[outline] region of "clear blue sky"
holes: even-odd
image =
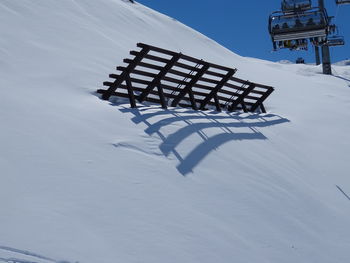
[[[175,0],[136,0],[136,1],[160,12],[170,16],[208,36],[239,55],[259,58],[274,61],[285,59],[294,61],[298,57],[304,57],[307,62],[314,62],[314,52],[311,47],[308,52],[283,50],[276,52],[271,52],[272,46],[267,28],[267,23],[269,14],[280,9],[280,0],[254,0],[250,1],[244,0]],[[350,5],[345,5],[338,8],[335,4],[335,0],[325,0],[327,9],[330,16],[337,14],[336,23],[339,27],[341,34],[345,36],[346,46],[342,47],[331,47],[332,61],[338,61],[350,58]],[[313,4],[317,5],[317,0],[313,0]]]

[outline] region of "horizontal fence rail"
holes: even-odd
[[[138,42],[139,51],[130,51],[132,58],[124,59],[125,66],[120,66],[116,68],[119,74],[109,74],[111,81],[103,82],[103,85],[109,88],[97,90],[98,94],[102,94],[102,99],[107,100],[112,96],[128,98],[132,108],[136,108],[136,100],[141,103],[145,101],[160,104],[163,108],[180,106],[183,107],[190,107],[195,110],[205,110],[209,107],[215,107],[217,111],[225,110],[230,111],[242,110],[245,112],[256,112],[259,108],[262,112],[266,112],[263,103],[270,94],[274,91],[273,87],[263,85],[234,77],[237,69],[227,67],[215,64],[179,53],[149,45]]]

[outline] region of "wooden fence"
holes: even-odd
[[[138,51],[131,51],[132,59],[124,59],[125,66],[115,68],[120,74],[110,74],[109,77],[113,80],[103,83],[108,89],[100,89],[96,92],[102,94],[102,99],[107,100],[112,96],[124,97],[129,99],[131,107],[136,107],[136,100],[140,102],[147,101],[154,103],[160,104],[163,108],[180,106],[183,107],[190,107],[195,110],[205,110],[209,107],[215,107],[217,111],[225,110],[229,111],[242,110],[245,112],[254,112],[260,108],[261,112],[266,112],[263,103],[268,96],[274,91],[273,87],[263,85],[234,77],[237,69],[227,67],[215,64],[179,53],[138,42],[137,47],[142,48]]]

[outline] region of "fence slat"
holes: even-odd
[[[202,77],[204,73],[208,70],[209,66],[208,64],[204,65],[203,65],[201,69],[196,74],[192,79],[179,93],[172,103],[172,107],[176,107],[177,105],[188,92],[191,99],[192,107],[195,109],[197,109],[195,102],[192,90],[192,88],[197,81]],[[191,98],[192,96],[193,98]]]
[[[110,86],[108,90],[103,94],[102,99],[104,100],[108,100],[113,92],[114,92],[123,81],[125,81],[125,77],[129,75],[131,70],[135,68],[139,62],[143,59],[143,56],[147,54],[149,50],[146,46],[145,48],[142,49],[138,56],[136,56],[133,60],[123,72],[119,78],[115,80],[114,84]]]
[[[154,79],[150,85],[146,88],[144,92],[140,95],[138,100],[141,102],[146,98],[149,93],[155,86],[159,84],[161,80],[167,73],[171,68],[179,59],[181,55],[181,53],[176,53],[166,66],[162,69]]]
[[[226,75],[209,94],[200,105],[200,109],[204,109],[210,100],[214,98],[214,97],[217,93],[224,85],[232,76],[235,72],[234,68],[233,70],[232,68]]]

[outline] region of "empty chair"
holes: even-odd
[[[327,39],[326,44],[329,46],[341,46],[345,45],[345,41],[343,36],[335,35],[333,36],[329,36]]]
[[[339,5],[350,4],[350,0],[336,0],[336,4]]]

